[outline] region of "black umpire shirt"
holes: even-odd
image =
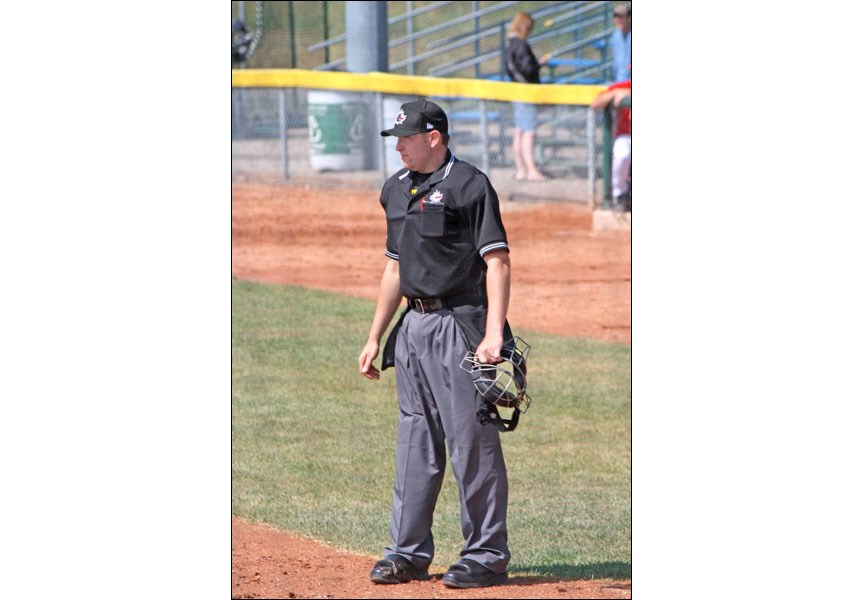
[[[403,169],[394,174],[383,186],[380,201],[385,210],[387,222],[386,256],[399,261],[401,293],[408,298],[446,298],[485,290],[486,264],[482,257],[490,251],[509,248],[501,217],[497,194],[485,174],[466,162],[456,159],[448,149],[445,161],[439,169],[429,176]]]

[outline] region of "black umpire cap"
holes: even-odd
[[[444,134],[448,134],[448,119],[442,108],[433,102],[426,100],[419,100],[403,104],[394,122],[394,127],[388,130],[381,131],[380,136],[392,136],[403,137],[435,130]]]

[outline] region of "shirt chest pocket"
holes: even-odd
[[[423,202],[421,205],[420,223],[421,234],[425,237],[441,237],[445,235],[446,231],[446,222],[445,203],[435,203]]]

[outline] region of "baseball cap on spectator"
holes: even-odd
[[[619,16],[631,16],[631,9],[626,6],[621,5],[615,7],[612,14]]]
[[[448,134],[448,120],[446,115],[439,105],[427,100],[419,100],[403,104],[394,122],[394,127],[388,130],[381,131],[380,136],[393,136],[402,137],[437,130],[444,134]]]

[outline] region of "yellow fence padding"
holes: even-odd
[[[232,87],[277,88],[288,87],[312,89],[325,89],[434,97],[454,97],[506,101],[517,101],[544,104],[588,105],[606,87],[596,85],[530,84],[472,79],[424,77],[375,72],[364,74],[356,73],[294,69],[232,69]]]

